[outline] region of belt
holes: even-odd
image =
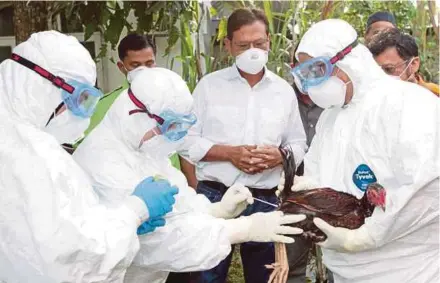
[[[277,188],[278,187],[274,187],[270,189],[263,189],[248,187],[248,188],[254,197],[265,196],[271,196],[275,195]],[[229,187],[228,187],[222,183],[214,181],[198,181],[201,183],[209,187],[222,193],[222,194],[226,194],[225,193]]]

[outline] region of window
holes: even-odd
[[[0,10],[0,63],[11,56],[12,50],[15,46],[14,26],[13,23],[13,7],[6,7]]]
[[[82,41],[81,44],[88,50],[91,55],[92,58],[95,59],[96,59],[95,42],[91,41],[86,42]]]
[[[5,36],[13,36],[14,34],[13,14],[13,8],[11,7],[7,7],[0,10],[0,37]]]
[[[9,46],[0,46],[0,63],[4,60],[9,58],[10,57],[12,52],[12,48]]]

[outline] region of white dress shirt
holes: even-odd
[[[297,100],[294,90],[287,82],[267,69],[261,81],[251,88],[246,80],[239,73],[237,67],[233,66],[207,75],[199,82],[194,91],[194,110],[198,119],[197,123],[191,128],[185,142],[185,150],[179,153],[196,164],[196,179],[220,182],[228,186],[238,182],[250,187],[268,189],[277,186],[282,170],[281,166],[253,175],[247,174],[238,169],[231,162],[206,162],[200,161],[214,144],[231,145],[259,145],[288,146],[292,148],[297,165],[301,163],[306,149],[306,138],[299,112]]]

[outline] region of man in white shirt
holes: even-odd
[[[195,100],[194,109],[199,121],[190,130],[185,150],[180,153],[196,165],[197,191],[205,195],[213,202],[219,201],[228,188],[235,183],[242,183],[250,189],[254,197],[276,204],[278,202],[275,192],[282,169],[282,159],[279,148],[288,147],[292,150],[298,165],[302,161],[306,148],[306,138],[298,109],[298,105],[295,93],[287,82],[267,69],[265,65],[267,61],[270,44],[267,19],[261,10],[239,9],[232,13],[228,20],[226,46],[230,54],[236,58],[236,63],[231,67],[209,74],[200,81],[193,94]],[[270,271],[263,266],[274,262],[274,244],[249,242],[241,245],[241,253],[246,283],[264,283],[268,281]],[[220,283],[225,282],[231,259],[231,254],[215,268],[201,273],[199,282]],[[272,206],[257,201],[244,211],[243,215],[275,210]]]

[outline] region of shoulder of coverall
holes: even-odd
[[[88,128],[84,133],[84,137],[72,146],[75,150],[79,145],[97,125],[101,122],[105,115],[112,105],[116,99],[124,90],[128,89],[129,85],[128,81],[126,79],[121,86],[110,92],[105,94],[100,100],[97,105],[94,113],[90,119],[90,123]]]
[[[434,83],[429,82],[425,82],[422,77],[421,74],[417,73],[416,75],[415,73],[415,77],[417,81],[417,84],[429,90],[434,94],[437,96],[439,96],[439,85]]]

